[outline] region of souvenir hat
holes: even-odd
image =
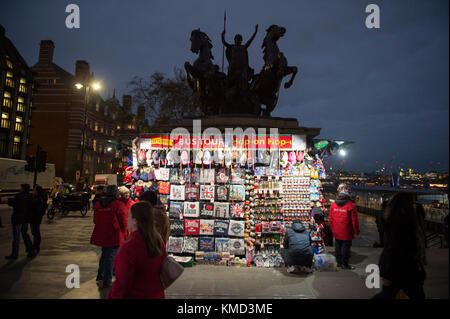
[[[246,164],[247,160],[247,152],[244,151],[240,153],[239,161],[240,165],[244,166]]]
[[[212,164],[211,163],[211,155],[210,151],[206,150],[204,153],[203,158],[203,164],[208,165]]]
[[[281,154],[280,163],[282,167],[286,167],[288,163],[288,155],[286,151],[283,151]]]
[[[189,158],[188,153],[185,149],[183,152],[182,150],[181,157],[181,161],[182,165],[187,165],[189,162]]]
[[[226,150],[225,153],[225,164],[227,167],[231,166],[232,162],[232,155],[231,150]]]
[[[303,151],[299,151],[297,154],[297,162],[301,163],[303,161],[303,157],[304,155]]]
[[[167,154],[165,150],[162,150],[160,153],[160,157],[159,157],[161,161],[161,163],[162,161],[164,165],[166,161],[166,155],[167,157],[166,153]]]
[[[288,160],[291,165],[295,165],[297,161],[295,152],[291,151],[290,153],[289,151]]]
[[[153,164],[156,165],[159,163],[159,155],[160,151],[158,150],[154,150],[152,154]]]
[[[195,164],[199,164],[198,165],[202,164],[203,152],[202,150],[198,150],[195,157]]]

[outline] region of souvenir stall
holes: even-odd
[[[321,224],[316,222],[314,216],[323,199],[320,178],[326,178],[324,166],[319,157],[311,155],[307,152],[306,137],[289,135],[279,137],[279,146],[276,150],[270,147],[270,137],[264,137],[255,151],[251,152],[248,145],[244,148],[235,143],[232,148],[223,149],[220,142],[216,147],[207,146],[203,143],[197,143],[197,146],[182,150],[176,148],[178,142],[170,139],[170,135],[142,135],[139,143],[133,151],[133,159],[125,170],[124,182],[130,189],[133,196],[138,197],[143,191],[152,189],[157,192],[159,200],[166,206],[171,226],[171,233],[168,243],[168,252],[176,256],[193,256],[196,263],[231,265],[255,265],[259,267],[278,267],[284,264],[281,255],[285,230],[298,218],[310,231],[312,244],[316,254],[323,252],[323,245]]]

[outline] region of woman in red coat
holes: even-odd
[[[154,218],[151,203],[144,201],[132,205],[128,219],[128,228],[131,233],[130,239],[120,249],[114,261],[116,280],[113,285],[107,299],[161,299],[165,298],[164,290],[160,278],[160,274],[162,263],[166,255],[165,248],[165,244],[160,234],[156,231]]]
[[[98,284],[101,288],[111,286],[113,274],[113,260],[120,247],[124,242],[126,237],[127,224],[126,209],[122,202],[118,201],[119,193],[117,185],[108,185],[106,194],[96,205],[94,211],[94,228],[91,239],[91,244],[102,247],[102,252],[99,264],[97,279]]]

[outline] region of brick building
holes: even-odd
[[[85,90],[76,88],[75,84],[84,79],[94,80],[87,61],[76,61],[74,75],[63,69],[53,62],[53,58],[55,46],[51,40],[43,40],[40,45],[39,60],[32,68],[36,85],[34,97],[34,108],[30,143],[33,152],[39,143],[48,154],[48,162],[55,164],[56,175],[61,177],[68,182],[75,182],[77,171],[81,170],[81,156],[83,129],[83,122],[86,114],[84,160],[82,176],[85,176],[92,184],[95,174],[105,174],[116,173],[117,169],[121,164],[121,157],[115,146],[116,139],[128,136],[137,134],[136,118],[131,111],[131,96],[123,96],[124,106],[121,106],[115,95],[111,98],[105,100],[91,88],[86,99]],[[127,128],[124,133],[123,127]]]
[[[1,115],[0,134],[0,157],[22,159],[26,159],[29,134],[29,130],[32,108],[32,101],[33,79],[32,72],[14,45],[5,35],[5,31],[4,27],[0,25],[0,111]]]

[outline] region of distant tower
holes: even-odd
[[[131,95],[123,95],[123,108],[125,109],[126,113],[130,114],[131,112],[132,103],[132,99]]]

